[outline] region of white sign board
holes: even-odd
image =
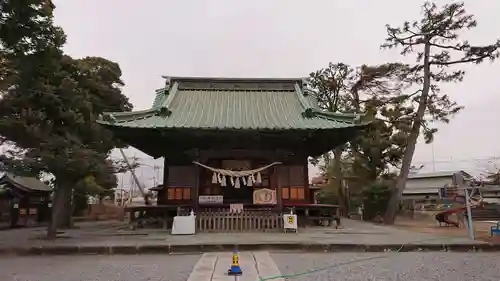
[[[222,204],[223,202],[223,196],[221,195],[206,195],[202,196],[199,196],[198,199],[199,204]]]
[[[189,215],[191,216],[175,216],[173,221],[172,230],[172,235],[178,235],[195,234],[195,216]]]
[[[288,214],[284,214],[283,216],[284,226],[285,229],[297,229],[297,215]]]

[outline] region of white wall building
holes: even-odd
[[[461,171],[448,171],[444,172],[424,173],[409,174],[407,182],[403,195],[406,199],[439,199],[439,189],[443,187],[447,184],[452,184],[452,178],[453,174]]]
[[[412,174],[408,176],[408,180],[403,195],[403,199],[428,200],[435,200],[439,199],[439,190],[447,184],[452,184],[452,177],[454,173],[460,172],[464,174],[464,176],[471,176],[463,171],[444,171],[442,172]],[[488,202],[500,202],[500,186],[485,186],[480,189],[484,200]]]

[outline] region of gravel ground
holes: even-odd
[[[275,253],[271,255],[282,274],[291,274],[356,260],[365,259],[381,256],[388,256],[380,259],[373,259],[350,264],[341,265],[337,267],[301,276],[289,277],[289,281],[307,281],[354,280],[358,281],[371,280],[390,281],[388,280],[425,281],[432,280],[441,281],[496,280],[500,280],[500,263],[498,253],[389,253],[357,254],[345,253],[311,254],[293,254]]]
[[[282,273],[287,274],[297,273],[333,265],[339,266],[301,276],[289,277],[290,281],[377,280],[384,281],[396,280],[415,281],[433,280],[440,281],[467,281],[500,280],[500,264],[497,253],[440,253],[372,253],[368,254],[343,253],[313,254],[283,253],[273,253],[272,257]],[[199,255],[140,255],[120,256],[56,256],[34,257],[0,257],[0,281],[6,281],[146,281],[185,281],[200,257]],[[356,260],[360,262],[347,264]]]
[[[132,255],[128,256],[62,256],[28,257],[0,257],[0,281],[7,281],[106,281],[185,281],[200,257],[199,255],[175,255],[169,256],[153,255],[149,256],[145,255]]]

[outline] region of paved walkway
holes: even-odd
[[[232,262],[233,253],[221,253],[217,252],[215,253],[207,253],[202,256],[193,269],[187,281],[233,281],[235,280],[234,276],[229,276],[227,272]],[[259,277],[269,277],[280,276],[281,272],[276,265],[269,252],[243,252],[239,254],[241,272],[245,273],[238,277],[238,281],[255,281],[259,280]],[[284,278],[276,278],[275,281],[284,281]]]
[[[201,233],[194,235],[174,236],[163,230],[153,229],[142,229],[134,231],[124,230],[124,222],[92,223],[80,224],[79,228],[66,231],[57,241],[48,241],[43,239],[45,228],[21,229],[0,231],[0,250],[5,251],[14,248],[33,248],[62,246],[75,248],[90,247],[130,247],[126,251],[136,251],[138,247],[147,248],[151,251],[155,246],[160,247],[164,250],[173,251],[170,247],[176,247],[176,251],[207,251],[224,249],[228,250],[236,244],[251,250],[252,246],[263,248],[267,247],[275,249],[302,249],[313,248],[318,249],[327,248],[331,250],[346,250],[363,247],[384,247],[396,249],[406,244],[415,245],[423,245],[436,249],[443,245],[458,245],[462,247],[489,244],[479,241],[472,241],[465,237],[448,237],[407,231],[388,226],[380,226],[369,223],[345,219],[343,221],[344,229],[339,229],[320,227],[300,229],[298,233]],[[108,253],[110,249],[98,251]]]

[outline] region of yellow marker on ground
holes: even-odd
[[[239,255],[237,250],[234,250],[232,258],[232,263],[230,268],[228,271],[228,275],[242,275],[242,272],[239,261]]]

